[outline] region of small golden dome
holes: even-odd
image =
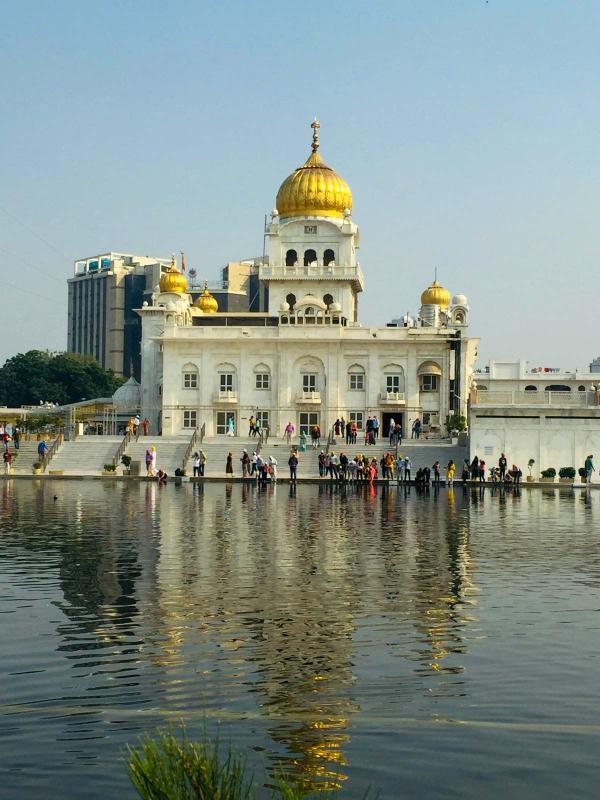
[[[421,305],[438,305],[441,309],[445,309],[450,305],[451,297],[450,292],[439,284],[437,280],[434,280],[432,284],[421,294]]]
[[[206,282],[203,291],[194,302],[194,306],[206,314],[212,314],[218,312],[218,303],[217,301],[208,290],[207,284]]]
[[[319,122],[315,119],[312,124],[313,132],[312,152],[305,163],[284,180],[277,193],[276,206],[279,216],[283,218],[302,216],[313,216],[330,217],[343,219],[352,209],[352,195],[348,184],[330,167],[326,165],[318,152],[319,145],[318,136]]]
[[[159,282],[159,288],[162,293],[175,293],[182,294],[187,292],[187,280],[184,275],[177,270],[174,255],[169,270],[162,275]]]

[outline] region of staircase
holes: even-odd
[[[116,436],[83,436],[73,441],[65,441],[60,448],[50,463],[47,471],[62,470],[65,475],[97,475],[102,473],[105,464],[112,463],[113,457],[123,438]]]
[[[33,470],[33,463],[39,460],[37,448],[38,448],[39,441],[26,441],[21,438],[19,450],[14,448],[14,443],[11,443],[10,451],[13,455],[12,470],[12,474],[32,474]],[[49,449],[52,445],[53,439],[46,442]],[[3,473],[3,463],[0,459],[2,466],[1,470]],[[51,464],[55,463],[52,460]]]
[[[154,446],[157,452],[156,469],[163,469],[168,475],[172,476],[177,468],[181,468],[182,464],[190,438],[185,436],[171,436],[140,436],[137,441],[131,439],[124,453],[131,457],[133,462],[138,460],[141,464],[140,475],[146,475],[145,454],[148,447]],[[188,474],[191,474],[191,469]]]
[[[468,448],[455,445],[443,440],[421,440],[407,440],[398,449],[398,453],[411,458],[413,477],[419,467],[431,467],[438,459],[442,467],[442,477],[447,464],[451,458],[457,466],[457,475],[460,475],[463,460],[468,456]],[[196,446],[196,450],[203,450],[207,458],[205,469],[205,476],[225,476],[226,455],[231,451],[233,458],[234,476],[241,476],[242,470],[240,461],[243,448],[247,449],[250,457],[259,440],[248,437],[230,437],[222,436],[206,438]],[[379,459],[388,451],[395,453],[395,447],[390,447],[387,438],[373,446],[365,446],[361,442],[354,445],[346,445],[344,440],[340,438],[331,447],[331,451],[337,454],[344,453],[350,457],[360,453],[367,457]],[[282,438],[270,440],[261,447],[261,457],[266,458],[272,456],[278,460],[278,472],[283,476],[287,475],[287,462],[291,448]],[[318,477],[318,455],[321,449],[326,450],[326,440],[322,440],[322,447],[314,450],[309,443],[305,453],[299,452],[299,477]],[[193,459],[187,463],[187,475],[193,475]],[[299,445],[296,438],[293,445]]]

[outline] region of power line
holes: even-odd
[[[3,287],[8,286],[29,296],[33,296],[48,302],[55,303],[57,298],[53,298],[46,295],[42,295],[34,291],[29,288],[25,288],[21,287],[2,278],[1,282]]]
[[[1,251],[11,257],[16,259],[25,265],[37,271],[41,274],[48,278],[57,282],[63,285],[64,281],[46,272],[41,268],[19,255],[3,247],[0,247],[0,251]]]
[[[35,236],[54,251],[68,262],[71,260],[68,256],[63,253],[44,237],[27,224],[0,205],[0,210],[11,219],[19,224]]]

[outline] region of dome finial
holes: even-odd
[[[318,130],[320,126],[316,116],[311,124],[311,128],[313,129],[313,133],[312,150],[314,153],[318,150],[319,146],[318,134]]]

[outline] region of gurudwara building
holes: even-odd
[[[360,242],[358,226],[352,217],[352,193],[347,183],[324,161],[319,152],[318,122],[314,121],[310,157],[281,183],[266,231],[266,256],[258,265],[258,281],[265,300],[263,311],[220,311],[218,303],[207,289],[192,302],[185,275],[176,268],[175,259],[139,312],[142,320],[142,415],[149,417],[154,429],[166,434],[186,434],[203,424],[207,436],[247,432],[247,420],[253,415],[275,435],[281,435],[288,422],[306,433],[315,423],[326,433],[338,418],[355,421],[362,430],[368,417],[377,416],[385,434],[392,418],[407,431],[418,416],[429,435],[446,436],[446,417],[454,413],[466,416],[468,395],[478,340],[469,337],[469,306],[464,294],[453,295],[436,280],[422,292],[419,312],[414,318],[407,315],[376,328],[361,325],[358,300],[366,282],[357,257]]]

